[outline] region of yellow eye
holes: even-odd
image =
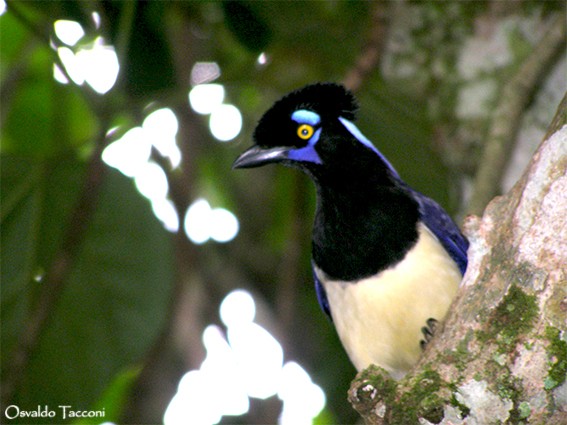
[[[297,132],[298,137],[304,140],[307,140],[311,138],[314,132],[314,128],[311,126],[307,124],[303,124],[298,127]]]

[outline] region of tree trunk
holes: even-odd
[[[471,242],[468,269],[458,295],[447,318],[414,370],[399,382],[394,381],[380,368],[372,367],[358,374],[349,391],[349,400],[368,424],[491,424],[496,423],[567,424],[567,385],[565,381],[567,365],[567,152],[566,97],[564,98],[550,130],[534,156],[520,181],[506,195],[493,199],[481,217],[468,217],[465,231]]]

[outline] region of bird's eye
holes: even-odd
[[[314,128],[310,125],[306,124],[303,124],[298,127],[297,132],[298,137],[304,140],[307,140],[311,138],[314,132]]]

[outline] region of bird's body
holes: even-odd
[[[417,361],[421,352],[419,341],[423,338],[422,329],[429,318],[443,318],[455,294],[462,277],[457,267],[437,239],[424,225],[420,225],[419,238],[415,248],[407,253],[404,260],[374,276],[364,278],[356,282],[335,280],[328,279],[322,271],[315,267],[315,272],[325,291],[335,327],[343,345],[355,367],[360,370],[373,363],[382,366],[395,378],[401,378]]]
[[[383,367],[396,378],[403,376],[419,358],[423,328],[429,319],[443,319],[456,292],[466,266],[467,242],[446,212],[433,201],[408,187],[385,157],[360,132],[351,121],[355,116],[356,105],[353,96],[340,86],[333,84],[315,84],[291,93],[276,103],[259,122],[254,135],[256,144],[237,159],[234,167],[252,167],[275,162],[301,169],[311,177],[317,189],[317,205],[312,240],[312,259],[317,296],[322,308],[332,319],[342,343],[355,367],[360,370],[373,363]]]

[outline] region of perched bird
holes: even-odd
[[[236,159],[233,168],[248,168],[277,163],[300,169],[314,181],[317,193],[316,211],[312,236],[312,266],[318,300],[325,313],[330,316],[345,349],[355,367],[361,370],[372,364],[383,367],[396,379],[401,378],[417,362],[424,344],[430,339],[437,320],[443,319],[454,297],[467,265],[468,242],[448,215],[436,202],[409,187],[379,150],[353,125],[358,105],[352,94],[343,87],[332,83],[317,83],[294,91],[277,101],[261,118],[254,132],[254,145]]]

